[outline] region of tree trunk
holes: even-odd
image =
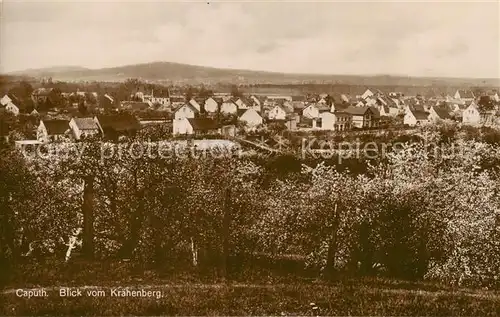
[[[128,231],[129,235],[125,242],[122,246],[119,253],[121,257],[130,258],[132,254],[138,243],[140,235],[140,230],[142,225],[143,219],[145,200],[144,202],[145,189],[139,189],[137,177],[137,172],[135,169],[134,174],[134,182],[135,196],[137,199],[137,204],[135,209],[131,212],[129,216],[128,227]]]
[[[129,258],[132,256],[133,252],[137,245],[140,237],[140,231],[142,226],[144,211],[144,189],[139,192],[138,202],[137,206],[134,211],[130,214],[129,225],[129,233],[130,235],[123,247],[121,251],[122,255]]]
[[[332,277],[335,272],[335,267],[336,263],[335,258],[337,250],[337,236],[339,224],[338,206],[339,205],[335,204],[334,209],[334,218],[333,225],[330,237],[328,243],[327,260],[325,268],[325,273],[326,277]]]
[[[230,235],[231,213],[231,192],[229,187],[225,191],[224,206],[223,231],[222,229],[223,247],[223,263],[222,261],[223,269],[223,274],[224,278],[228,278],[228,271],[230,252]]]
[[[93,211],[94,189],[94,180],[92,176],[90,176],[85,178],[84,182],[83,203],[82,209],[83,217],[83,231],[82,252],[87,259],[94,259],[94,215]]]
[[[197,267],[198,265],[198,249],[192,236],[191,238],[191,246],[192,258],[192,262],[193,266]]]

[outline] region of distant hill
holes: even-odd
[[[98,69],[91,69],[75,66],[68,66],[37,69],[30,69],[10,74],[35,77],[51,77],[56,80],[75,81],[123,81],[129,78],[137,78],[148,81],[179,84],[212,84],[221,83],[246,84],[336,84],[374,86],[462,86],[495,87],[500,86],[500,79],[433,78],[383,75],[368,76],[346,75],[296,74],[289,74],[272,72],[230,69],[224,69],[167,62],[155,62],[151,63],[140,64]]]

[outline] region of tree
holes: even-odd
[[[194,96],[196,92],[195,88],[191,86],[188,86],[185,92],[185,98],[187,101],[191,100]]]
[[[231,88],[231,96],[236,97],[234,98],[239,98],[243,96],[242,92],[239,89],[237,85],[232,85]]]
[[[493,100],[488,96],[481,96],[478,102],[478,106],[482,109],[486,111],[494,110],[495,108],[495,104]]]

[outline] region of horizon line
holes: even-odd
[[[165,61],[154,61],[150,62],[140,62],[138,63],[113,66],[99,67],[96,68],[79,65],[55,65],[51,66],[10,71],[8,72],[0,71],[0,75],[18,75],[15,73],[20,73],[32,71],[50,71],[51,68],[80,68],[84,71],[96,71],[116,68],[129,67],[152,64],[158,64],[162,63],[169,64],[175,64],[194,67],[210,68],[216,70],[236,71],[259,72],[274,74],[276,74],[310,76],[335,76],[378,77],[386,76],[391,77],[425,78],[434,79],[455,79],[494,80],[500,81],[500,77],[457,77],[447,76],[431,75],[427,76],[423,75],[396,74],[382,73],[375,74],[365,73],[339,73],[335,74],[331,73],[317,73],[313,72],[309,73],[303,73],[285,72],[255,69],[233,68],[227,68],[186,63]]]

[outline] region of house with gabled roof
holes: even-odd
[[[238,110],[238,106],[235,104],[233,100],[230,99],[223,102],[220,108],[220,112],[224,114],[236,114]]]
[[[241,97],[239,98],[235,98],[234,104],[235,103],[238,107],[238,109],[248,109],[252,106],[252,102],[246,99],[246,98]]]
[[[138,119],[134,115],[127,113],[120,113],[118,114],[101,114],[94,117],[94,120],[98,126],[100,131],[102,135],[108,139],[117,140],[121,136],[129,136],[134,134],[141,129],[141,125]]]
[[[153,90],[151,94],[151,99],[150,99],[152,104],[157,104],[161,105],[166,106],[170,105],[170,100],[169,93],[167,89],[163,90]]]
[[[448,110],[444,107],[435,106],[431,106],[429,112],[428,118],[430,122],[436,122],[442,120],[447,120],[451,119],[451,117]]]
[[[260,98],[254,95],[251,95],[249,98],[254,104],[255,105],[259,106],[259,108],[263,105],[264,101],[264,98]]]
[[[238,120],[242,122],[245,122],[247,127],[251,129],[252,129],[262,124],[263,124],[263,119],[261,115],[254,109],[252,108],[248,108],[250,109],[242,109],[238,110]]]
[[[70,131],[69,120],[63,120],[55,119],[53,120],[40,120],[37,130],[37,140],[44,143],[56,141],[62,141],[68,139]]]
[[[192,106],[199,112],[201,111],[201,106],[198,101],[194,98],[191,98],[188,103],[189,104]]]
[[[170,105],[175,108],[186,103],[186,99],[184,96],[180,95],[174,95],[170,96]]]
[[[352,119],[352,126],[358,128],[368,128],[377,127],[379,123],[380,119],[380,114],[378,110],[374,107],[363,106],[363,107],[354,106],[350,106],[343,111],[351,115]]]
[[[99,106],[102,108],[110,108],[114,106],[115,104],[115,99],[110,95],[106,93],[107,94],[102,95],[99,101]]]
[[[11,94],[5,94],[0,101],[0,108],[4,109],[7,112],[11,113],[16,116],[19,115],[20,111],[20,103],[18,99],[15,95]]]
[[[500,97],[497,91],[490,91],[486,94],[489,96],[490,100],[491,100],[498,103],[499,101],[500,103]]]
[[[421,109],[416,109],[412,107],[407,107],[405,111],[405,114],[403,120],[403,124],[410,126],[416,126],[423,125],[429,123],[429,113],[426,112]]]
[[[374,96],[374,94],[370,89],[366,89],[366,90],[361,96],[362,99],[366,99],[366,98]]]
[[[219,133],[219,127],[218,123],[214,119],[208,118],[182,118],[174,120],[173,125],[173,134],[176,135],[182,134],[186,135],[199,134],[214,134]]]
[[[474,93],[470,90],[459,90],[461,89],[457,90],[454,96],[455,99],[466,100],[474,100],[475,98],[475,97]]]
[[[88,137],[95,136],[100,134],[100,130],[98,125],[94,120],[94,118],[87,117],[83,118],[72,118],[69,123],[69,127],[70,127],[76,140],[80,140]]]
[[[320,113],[318,108],[316,104],[310,104],[304,108],[302,112],[302,116],[309,119],[318,118]]]
[[[462,123],[469,125],[485,125],[492,124],[496,121],[495,118],[496,113],[495,109],[487,109],[483,106],[477,105],[474,101],[462,112]]]
[[[204,102],[204,106],[205,112],[210,113],[215,113],[219,111],[219,107],[222,103],[222,99],[221,98],[213,97],[208,97]]]
[[[280,105],[276,105],[268,112],[267,117],[270,120],[286,120],[287,111],[286,111],[284,107]]]
[[[174,110],[174,119],[189,118],[194,118],[199,114],[199,110],[194,107],[191,103],[187,103],[177,107],[178,108]]]
[[[50,99],[54,98],[57,93],[57,91],[53,88],[38,88],[34,90],[33,91],[31,95],[33,101],[36,107],[37,107],[47,102],[48,99]]]

